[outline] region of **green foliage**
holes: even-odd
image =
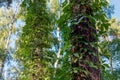
[[[52,38],[52,37],[50,33],[52,29],[51,24],[50,17],[49,19],[48,12],[46,6],[46,1],[44,0],[39,1],[39,0],[32,1],[26,0],[24,0],[22,4],[22,8],[23,7],[25,11],[26,9],[25,21],[26,23],[22,30],[22,33],[20,37],[20,44],[18,48],[17,54],[16,54],[22,62],[24,64],[22,64],[24,68],[24,73],[20,73],[22,74],[21,77],[22,80],[30,80],[31,78],[36,80],[40,79],[44,80],[48,80],[49,78],[49,73],[48,68],[49,66],[46,57],[48,54],[48,50],[49,50]]]
[[[120,32],[119,23],[115,18],[111,18],[109,22],[110,22],[111,25],[110,26],[108,33],[112,36],[117,36],[115,37],[119,36]]]
[[[110,56],[109,51],[109,47],[108,43],[104,41],[104,37],[105,37],[107,33],[106,33],[109,28],[108,26],[110,25],[103,9],[108,7],[108,3],[107,0],[93,0],[89,3],[87,3],[87,7],[88,5],[92,10],[92,15],[84,14],[79,14],[79,12],[74,13],[73,15],[72,8],[73,4],[79,5],[74,2],[73,0],[72,3],[71,3],[66,0],[62,3],[62,9],[61,16],[56,14],[59,9],[59,5],[55,6],[54,4],[58,4],[58,2],[54,0],[51,1],[52,6],[52,10],[49,11],[46,6],[46,0],[24,0],[21,6],[22,6],[22,11],[23,11],[21,15],[25,15],[24,20],[25,18],[25,25],[22,29],[22,34],[21,32],[20,38],[18,42],[19,44],[17,49],[16,56],[23,66],[23,71],[19,74],[21,80],[31,80],[29,79],[38,80],[71,80],[71,75],[72,73],[76,73],[79,71],[84,73],[85,75],[89,75],[89,72],[77,67],[72,69],[71,64],[72,62],[71,57],[75,57],[76,58],[73,62],[75,63],[83,58],[83,55],[81,55],[81,52],[75,52],[72,56],[71,54],[74,47],[71,43],[72,42],[70,36],[71,33],[75,27],[74,26],[72,30],[70,27],[71,25],[75,25],[82,21],[82,18],[85,17],[89,18],[91,22],[95,25],[95,28],[97,32],[97,34],[93,34],[97,41],[95,42],[77,41],[78,43],[82,43],[85,45],[90,46],[95,49],[98,50],[99,55],[96,55],[95,52],[90,51],[89,50],[88,55],[96,56],[99,56],[99,59],[101,63],[102,64],[98,63],[94,64],[93,62],[86,60],[83,59],[83,63],[87,65],[92,68],[96,69],[101,68],[101,79],[103,80],[108,79],[106,80],[115,79],[113,75],[106,69],[110,66],[103,61],[102,60],[105,56],[108,60]],[[55,28],[57,24],[59,28],[62,35],[62,43],[63,43],[61,51],[61,55],[59,59],[59,65],[57,69],[56,70],[56,74],[54,78],[54,70],[55,72],[54,64],[57,59],[56,54],[51,48],[51,46],[58,47],[59,41],[55,38],[54,40],[53,37],[54,37],[51,33],[53,29],[55,29]],[[86,52],[90,49],[85,46],[80,49]],[[80,38],[82,36],[75,35],[73,40],[73,41],[79,37]],[[85,4],[85,0],[84,0],[79,0],[82,1],[78,3]],[[78,16],[84,16],[77,21],[78,20],[76,20]],[[100,38],[98,37],[103,37],[103,41],[102,42]],[[60,19],[58,20],[57,21],[57,17],[60,16]],[[111,28],[111,31],[113,31],[113,28]],[[51,14],[52,12],[52,16],[51,18]],[[94,25],[90,25],[88,26],[92,26]],[[109,44],[113,44],[112,42]],[[59,48],[54,48],[57,49]]]
[[[120,47],[117,45],[120,45],[120,39],[118,38],[113,39],[110,43],[110,51],[113,57],[113,61],[115,59],[115,60],[119,60],[120,59],[119,56]],[[116,57],[117,58],[115,58],[115,57]]]
[[[105,36],[108,29],[109,24],[110,25],[107,18],[106,19],[106,15],[103,8],[107,8],[108,7],[108,3],[107,0],[94,0],[90,2],[92,3],[86,3],[85,0],[77,1],[68,2],[68,0],[65,0],[62,5],[63,10],[63,14],[58,21],[58,23],[60,27],[62,34],[63,42],[65,46],[65,49],[67,45],[67,49],[70,48],[71,44],[70,43],[70,34],[72,30],[71,31],[70,26],[74,24],[78,24],[78,23],[83,21],[81,21],[82,19],[81,17],[78,21],[77,23],[77,18],[79,16],[81,16],[86,17],[90,19],[93,24],[95,24],[95,29],[97,29],[97,33],[99,33],[95,36],[97,39],[102,36],[103,37]],[[75,11],[77,12],[73,14],[72,9],[72,7],[74,4],[79,6],[80,5],[76,3],[78,2],[82,4],[87,4],[87,6],[88,6],[91,8],[92,12],[92,16],[87,14],[79,14],[79,12]],[[94,43],[92,44],[91,42],[92,47],[97,47],[101,53],[102,55],[99,54],[99,60],[101,57],[102,56],[109,58],[109,56],[110,56],[108,52],[104,52],[108,49],[103,50],[103,47],[101,47],[97,46],[101,44],[99,42],[97,45]],[[101,66],[99,65],[97,66],[96,66],[92,63],[90,64],[88,64],[92,67],[97,68]],[[74,57],[78,58],[80,53],[74,53]],[[87,48],[83,47],[84,51],[85,49],[88,50]],[[74,62],[78,61],[75,58]],[[82,43],[86,44],[88,43],[84,42]],[[68,55],[70,56],[70,52]],[[73,41],[75,40],[74,38]],[[103,66],[105,65],[101,65],[102,66]],[[77,34],[76,36],[78,36]],[[74,47],[73,45],[72,47]],[[73,28],[74,30],[74,27]],[[105,44],[106,46],[106,43]],[[75,71],[76,73],[76,70]]]

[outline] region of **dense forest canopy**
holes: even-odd
[[[120,43],[120,32],[119,21],[115,18],[111,17],[111,15],[114,11],[113,12],[113,7],[108,0],[0,0],[0,80],[119,80],[120,78],[120,53],[119,55],[120,49],[119,45]]]

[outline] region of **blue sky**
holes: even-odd
[[[114,14],[111,15],[116,18],[120,21],[120,0],[110,0],[110,4],[114,5]]]

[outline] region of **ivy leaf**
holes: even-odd
[[[78,58],[79,58],[79,54],[78,53],[74,53],[73,55]]]
[[[89,63],[90,67],[97,69],[99,68],[92,63],[94,62],[91,62]]]

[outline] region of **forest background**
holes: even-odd
[[[120,43],[120,30],[119,15],[120,8],[111,4],[116,4],[120,2],[117,0],[112,1],[104,0],[74,0],[76,1],[68,0],[0,0],[0,80],[89,80],[87,79],[94,80],[120,80],[120,53],[119,55],[120,49],[119,45]],[[115,14],[112,16],[113,12]],[[97,75],[93,75],[97,73]]]

